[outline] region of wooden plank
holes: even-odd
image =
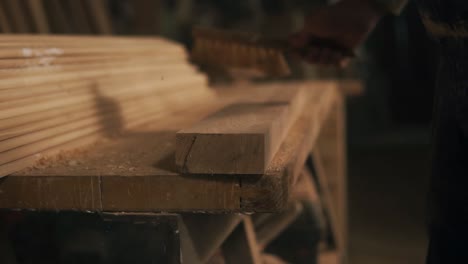
[[[116,85],[116,90],[114,94],[110,93],[106,93],[105,89],[102,91],[95,87],[91,86],[88,91],[82,90],[69,91],[68,93],[75,96],[64,96],[60,93],[50,95],[46,95],[42,97],[36,97],[37,103],[34,98],[27,98],[20,100],[9,102],[0,102],[0,110],[1,108],[0,118],[5,119],[9,119],[26,114],[57,108],[92,102],[96,102],[100,94],[104,97],[107,97],[118,102],[128,101],[145,96],[149,97],[156,94],[169,94],[174,91],[168,90],[171,88],[190,91],[189,87],[185,86],[192,85],[195,87],[194,92],[198,91],[196,88],[204,87],[205,82],[204,78],[200,78],[193,76],[192,78],[182,79],[176,82],[164,82],[158,87],[157,82],[149,83],[144,82],[140,85],[136,85],[134,92],[128,84],[131,82],[124,82],[125,86]],[[15,122],[8,122],[0,125],[0,129],[4,129],[10,127],[10,123],[18,124]],[[25,102],[33,100],[32,104],[23,104],[20,102]]]
[[[281,138],[285,129],[285,125],[288,121],[287,116],[288,104],[236,104],[225,108],[192,127],[178,132],[176,140],[176,163],[182,173],[233,174],[263,174],[270,161],[281,142]]]
[[[240,263],[247,264],[259,264],[263,262],[257,242],[254,227],[250,217],[245,217],[242,223],[235,229],[231,235],[223,244],[222,248],[224,257],[225,257],[226,264],[236,264]]]
[[[43,0],[27,0],[27,4],[29,9],[32,16],[32,20],[37,32],[41,34],[46,34],[50,32],[49,23],[44,9]]]
[[[201,95],[207,98],[211,95],[202,89],[198,90],[194,89],[186,89],[187,85],[198,85],[202,88],[202,84],[186,82],[178,85],[173,85],[165,87],[161,87],[157,90],[151,89],[134,94],[127,95],[129,98],[107,97],[101,92],[93,94],[95,97],[88,100],[76,101],[69,104],[37,112],[33,112],[24,115],[3,119],[0,129],[0,149],[5,149],[6,145],[13,142],[8,140],[15,137],[26,136],[32,142],[38,139],[31,134],[41,131],[43,135],[51,135],[43,130],[73,122],[78,122],[92,119],[96,120],[103,121],[110,115],[118,117],[123,127],[127,126],[126,124],[133,121],[132,118],[137,118],[140,114],[158,111],[164,113],[173,111],[180,107],[184,104],[184,98],[179,95],[183,94],[190,95],[195,99]],[[26,140],[16,139],[16,141],[25,144]],[[159,102],[158,106],[154,106],[155,102]],[[113,100],[108,102],[104,99]],[[6,144],[6,140],[10,141]]]
[[[239,104],[231,105],[217,112],[191,127],[178,132],[176,138],[176,164],[182,173],[203,174],[263,174],[280,146],[289,128],[294,122],[303,103],[303,95],[299,88],[294,95],[281,101],[273,100],[265,103]]]
[[[194,242],[194,246],[202,262],[205,263],[213,256],[223,243],[242,220],[244,216],[237,214],[209,215],[201,214],[184,214],[183,218],[190,236]]]
[[[67,91],[74,92],[77,90],[89,90],[94,87],[96,87],[100,90],[108,91],[111,88],[126,85],[126,82],[138,84],[145,83],[148,81],[154,81],[155,86],[164,84],[168,81],[178,83],[173,79],[176,78],[174,73],[168,76],[157,69],[152,70],[148,69],[147,71],[139,72],[129,72],[121,74],[112,78],[99,77],[95,78],[81,80],[77,81],[59,82],[51,82],[44,85],[23,87],[13,87],[9,89],[4,89],[0,90],[0,103],[11,101],[11,102],[25,99],[33,97],[42,98],[51,94],[57,94],[64,93]],[[196,77],[200,80],[207,78],[202,75],[196,75],[192,77],[195,81]],[[190,80],[190,78],[188,77],[183,80]],[[0,125],[0,127],[4,127],[4,125]],[[190,74],[188,71],[186,74]]]
[[[7,196],[2,195],[0,199],[0,204],[5,205],[14,202],[17,208],[31,208],[57,210],[65,206],[71,210],[82,210],[84,207],[91,211],[100,211],[102,207],[100,199],[101,194],[99,178],[81,177],[73,178],[71,182],[68,177],[58,177],[49,183],[43,182],[41,178],[27,177],[19,177],[14,181],[5,181],[1,183],[1,189],[17,190],[13,192],[8,192]]]
[[[144,71],[154,71],[159,68],[161,70],[160,74],[175,74],[177,72],[184,72],[185,68],[185,73],[194,72],[193,68],[184,62],[174,63],[170,63],[166,66],[156,66],[153,64],[161,64],[165,62],[151,61],[147,61],[139,63],[137,62],[119,63],[114,63],[114,68],[110,65],[90,65],[85,70],[86,66],[79,66],[84,70],[78,70],[73,67],[62,66],[58,68],[34,68],[21,72],[12,70],[11,72],[3,74],[0,70],[0,78],[2,78],[2,83],[0,83],[0,90],[20,87],[24,87],[71,81],[77,81],[85,79],[100,78],[110,78],[123,74],[136,73]],[[131,65],[137,63],[138,66],[131,67]]]

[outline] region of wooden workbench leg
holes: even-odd
[[[346,148],[345,144],[346,140],[345,115],[344,101],[342,96],[339,96],[336,101],[328,119],[325,123],[312,154],[317,176],[320,182],[321,189],[328,207],[340,256],[340,263],[346,263],[347,255],[347,196],[346,155]]]
[[[257,240],[253,223],[250,217],[245,217],[241,224],[237,226],[237,227],[229,237],[222,245],[222,249],[226,264],[237,264],[241,263],[246,264],[258,264],[262,263],[262,259],[259,247],[257,243]]]
[[[216,252],[220,248],[222,244],[239,224],[242,220],[244,216],[238,214],[214,215],[204,214],[187,214],[183,216],[184,222],[193,241],[195,248],[203,264],[210,259]]]
[[[255,227],[257,236],[257,240],[260,247],[264,248],[287,228],[299,215],[302,211],[303,207],[301,202],[297,201],[298,202],[291,203],[284,211],[279,213],[265,214],[261,214],[256,217],[254,214],[253,220]]]
[[[181,262],[182,263],[198,264],[202,264],[204,262],[201,262],[200,258],[195,248],[194,240],[192,238],[188,229],[183,220],[182,216],[178,216],[178,227],[180,240]]]

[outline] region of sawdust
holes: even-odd
[[[93,143],[87,144],[73,149],[56,151],[52,151],[52,153],[36,154],[38,158],[34,164],[22,170],[22,173],[29,173],[56,167],[66,167],[75,168],[73,167],[84,169],[82,168],[88,169],[88,167],[80,160],[88,156],[92,148],[96,146],[104,143],[109,141],[110,139],[103,138]]]

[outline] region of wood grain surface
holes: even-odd
[[[177,133],[176,140],[176,163],[181,173],[200,174],[263,174],[274,156],[291,126],[304,106],[304,95],[301,86],[288,88],[287,97],[282,89],[277,94],[268,98],[263,102],[234,104],[226,107],[192,126]]]
[[[33,155],[28,159],[37,160],[32,167],[2,179],[0,186],[0,207],[14,209],[71,210],[82,210],[103,212],[154,212],[158,211],[187,212],[271,212],[283,209],[287,204],[294,183],[302,170],[305,160],[313,146],[323,121],[332,106],[337,95],[336,84],[332,82],[312,82],[256,86],[223,91],[218,91],[217,99],[194,101],[184,109],[153,118],[151,123],[130,129],[116,138],[111,138],[99,141],[93,145],[74,146],[74,151],[59,151],[51,154]],[[267,169],[265,174],[254,177],[237,175],[214,177],[210,175],[194,176],[179,174],[175,164],[175,154],[176,132],[185,127],[191,126],[210,114],[232,103],[248,103],[266,101],[265,97],[270,98],[279,90],[299,86],[305,86],[307,104],[296,120]]]

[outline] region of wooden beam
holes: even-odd
[[[176,164],[182,173],[201,174],[263,174],[280,146],[291,125],[296,120],[299,110],[303,105],[303,96],[301,89],[297,89],[295,94],[287,99],[277,101],[273,100],[265,103],[252,103],[231,105],[217,112],[191,127],[178,132],[176,138]]]
[[[287,104],[235,104],[227,107],[197,124],[192,128],[183,130],[177,133],[176,163],[182,173],[234,174],[263,174],[270,160],[280,145],[287,121]]]

